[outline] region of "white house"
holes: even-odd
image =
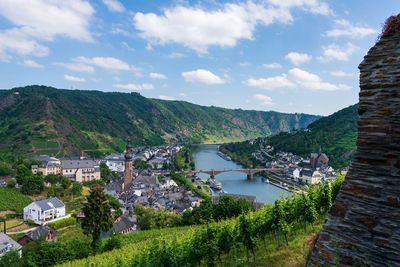
[[[23,213],[23,217],[24,221],[33,220],[37,224],[42,224],[42,222],[53,220],[59,218],[66,217],[65,211],[65,207],[64,203],[60,201],[57,197],[51,197],[53,198],[38,200],[40,201],[33,202],[24,208]]]

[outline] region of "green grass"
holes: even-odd
[[[83,232],[79,223],[76,224],[68,227],[62,228],[64,229],[57,230],[57,232],[59,235],[57,242],[65,242],[71,240],[78,240],[90,242],[91,240],[91,238],[83,233]]]
[[[8,210],[12,210],[19,213],[22,212],[23,208],[32,202],[33,202],[31,199],[21,193],[17,189],[4,187],[0,187],[0,211]]]

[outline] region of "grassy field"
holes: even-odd
[[[18,213],[22,212],[23,208],[32,202],[32,200],[28,197],[19,192],[17,189],[4,187],[0,187],[0,211],[8,210],[12,210]]]

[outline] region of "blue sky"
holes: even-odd
[[[274,110],[282,112],[298,112],[326,115],[358,102],[358,65],[368,50],[376,41],[386,17],[400,13],[400,0],[326,0],[204,1],[150,1],[142,0],[128,1],[106,0],[91,1],[77,0],[60,1],[52,0],[1,0],[0,5],[0,88],[6,89],[33,84],[41,84],[58,88],[107,91],[138,92],[147,97],[186,101],[202,105],[261,110]]]

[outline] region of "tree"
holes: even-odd
[[[70,181],[67,177],[63,176],[62,176],[61,180],[61,184],[64,189],[68,189],[71,185],[71,179]]]
[[[42,160],[38,159],[35,159],[31,161],[31,166],[34,165],[40,166],[42,164]]]
[[[13,249],[11,249],[11,250],[7,252],[1,257],[0,258],[0,267],[16,267],[23,266],[22,261],[17,250]]]
[[[228,195],[224,195],[220,197],[219,202],[218,204],[214,206],[214,218],[218,220],[220,220],[228,218],[233,217],[236,204],[234,199],[232,196]]]
[[[76,182],[74,182],[72,186],[72,194],[75,196],[80,196],[82,192],[82,185]]]
[[[246,213],[250,211],[254,211],[255,208],[254,207],[249,201],[243,198],[239,198],[236,202],[236,207],[235,216],[237,216],[243,213]]]
[[[109,168],[105,163],[101,163],[100,165],[100,169],[101,179],[105,182],[107,181],[107,177],[111,174],[111,170]]]
[[[32,175],[32,173],[25,165],[21,164],[19,164],[16,169],[17,169],[17,171],[16,180],[19,185],[22,185],[26,177]]]
[[[90,191],[90,194],[87,198],[87,203],[84,204],[83,211],[85,216],[82,220],[82,227],[84,234],[92,236],[92,248],[96,251],[98,247],[100,240],[100,232],[106,233],[112,226],[111,208],[108,202],[107,196],[103,193],[102,188],[98,186],[93,186]]]
[[[146,208],[139,205],[135,209],[135,211],[134,211],[137,217],[137,224],[141,231],[142,230],[148,230],[154,227],[155,223],[156,213],[152,208]]]
[[[23,194],[27,194],[30,195],[34,193],[40,193],[44,188],[44,181],[41,175],[36,175],[36,176],[31,173],[31,174],[25,177],[24,178],[19,184],[21,187],[21,191]],[[17,180],[18,182],[18,177]]]
[[[5,176],[11,174],[12,171],[8,163],[4,162],[0,162],[0,176]]]
[[[151,167],[146,161],[140,159],[136,159],[133,164],[134,168],[139,169],[147,169]]]
[[[61,182],[61,177],[58,175],[53,174],[49,174],[44,177],[44,181],[47,183],[51,183],[49,184],[54,185]]]
[[[212,198],[207,198],[201,202],[199,207],[194,208],[199,210],[199,211],[201,222],[209,222],[212,220],[213,212],[213,205],[211,199]]]
[[[10,179],[7,183],[7,187],[11,188],[15,188],[16,182],[16,180],[14,179]]]

